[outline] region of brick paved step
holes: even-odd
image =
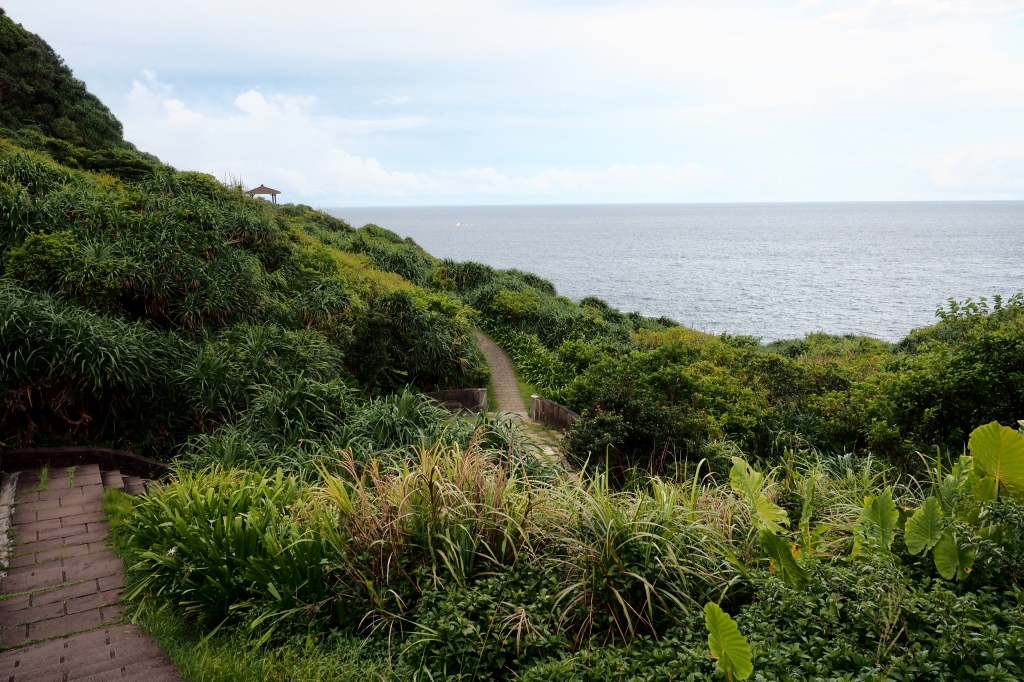
[[[122,488],[133,494],[146,494],[146,481],[114,471],[102,472],[96,464],[51,469],[45,477],[35,470],[19,473],[12,516],[15,545],[10,546],[11,566],[0,582],[0,594],[16,595],[0,601],[0,647],[8,650],[0,652],[0,682],[63,681],[135,680],[153,682],[180,680],[176,668],[159,646],[134,625],[112,625],[123,618],[122,591],[124,583],[123,563],[104,547],[109,528],[102,505],[104,486]]]
[[[114,471],[102,472],[103,486],[122,490],[125,488],[123,477],[120,471],[114,470]]]
[[[146,490],[145,485],[142,479],[136,476],[124,476],[125,486],[125,491],[134,495],[146,495]]]
[[[109,680],[146,680],[146,682],[152,682],[158,675],[167,680],[177,680],[181,679],[172,663],[154,659],[123,666],[113,670],[102,673],[98,673],[83,677],[69,676],[67,680],[74,680],[84,682],[105,682]]]
[[[156,646],[136,646],[127,648],[119,647],[104,647],[75,654],[65,655],[63,663],[59,661],[46,668],[37,668],[30,674],[15,677],[22,682],[29,682],[51,679],[87,679],[100,677],[110,673],[115,673],[111,679],[121,679],[123,675],[120,669],[144,665],[150,670],[166,668],[174,671],[173,665],[168,657]]]
[[[499,411],[526,415],[526,410],[522,397],[519,391],[514,371],[510,360],[503,350],[492,340],[477,330],[476,335],[477,344],[485,356],[491,372],[495,396]]]
[[[138,675],[137,679],[146,679],[152,682],[180,679],[170,660],[151,639],[142,634],[136,626],[123,625],[87,632],[70,637],[41,643],[0,654],[0,679],[32,682],[45,680],[124,679],[121,670],[125,669],[124,675]]]

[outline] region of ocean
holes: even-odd
[[[479,261],[498,268],[516,268],[538,274],[554,283],[559,293],[575,300],[594,295],[622,310],[669,317],[698,330],[760,336],[764,341],[799,337],[815,332],[865,334],[896,342],[914,328],[934,323],[936,308],[951,298],[1009,296],[1024,288],[1024,201],[1002,202],[936,202],[491,206],[351,208],[326,209],[356,226],[372,222],[412,238],[435,257]]]

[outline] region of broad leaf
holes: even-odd
[[[732,457],[733,466],[730,472],[730,480],[732,488],[743,496],[750,510],[753,524],[760,530],[768,530],[778,533],[783,532],[782,525],[788,525],[788,517],[786,512],[771,501],[764,492],[765,480],[762,474],[752,469],[748,463],[739,457]]]
[[[941,505],[935,497],[927,497],[922,505],[907,521],[904,538],[907,547],[911,554],[916,555],[933,548],[942,536],[944,526],[942,516]]]
[[[856,556],[862,549],[864,544],[888,551],[895,537],[895,530],[899,517],[899,512],[892,498],[892,487],[887,487],[882,494],[875,497],[869,496],[865,498],[865,504],[857,525],[857,532],[853,552]]]
[[[970,437],[968,446],[973,457],[975,475],[991,488],[991,497],[997,498],[1001,487],[1015,497],[1024,496],[1024,437],[1017,431],[994,421],[974,430]]]
[[[811,576],[799,566],[792,553],[791,545],[788,540],[767,530],[761,530],[759,534],[760,542],[771,559],[773,571],[790,587],[796,589],[803,589],[807,584]]]
[[[966,578],[973,564],[975,553],[975,548],[967,546],[963,547],[959,546],[951,530],[946,529],[933,550],[934,561],[939,574],[944,578],[948,580],[955,578],[962,580]]]
[[[716,604],[709,601],[704,608],[706,627],[709,633],[708,640],[709,648],[718,668],[724,672],[730,680],[734,678],[741,680],[748,678],[753,672],[751,653],[747,639],[741,634],[735,621]]]

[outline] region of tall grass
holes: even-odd
[[[128,535],[137,558],[129,570],[136,581],[131,594],[170,603],[213,624],[227,618],[263,623],[282,617],[324,618],[340,624],[404,631],[423,591],[453,586],[463,590],[487,576],[542,562],[558,572],[562,584],[554,604],[559,628],[578,643],[596,637],[622,641],[662,629],[679,609],[686,611],[708,597],[726,592],[737,574],[728,559],[728,538],[705,520],[711,516],[709,490],[697,481],[687,489],[654,479],[647,490],[612,492],[604,477],[585,482],[572,477],[532,478],[525,457],[480,446],[485,434],[478,434],[464,448],[455,443],[413,448],[417,457],[399,464],[374,459],[362,461],[346,450],[334,462],[318,462],[319,481],[308,486],[284,474],[211,467],[197,473],[179,470],[178,479],[139,501]]]

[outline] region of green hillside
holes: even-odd
[[[35,132],[92,150],[130,146],[123,141],[121,123],[99,99],[87,91],[85,84],[74,77],[71,70],[43,39],[15,24],[0,8],[0,125],[14,133]]]

